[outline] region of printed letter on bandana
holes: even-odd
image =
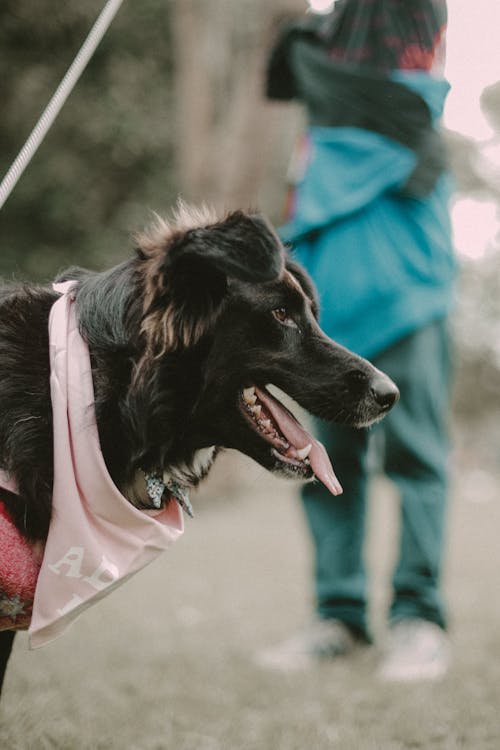
[[[111,584],[111,583],[119,578],[119,569],[103,555],[101,563],[97,569],[93,572],[91,576],[84,577],[83,581],[87,582],[95,589],[99,591],[102,590]]]
[[[68,571],[63,574],[67,577],[76,578],[81,578],[81,569],[84,553],[83,547],[71,547],[65,555],[56,563],[48,566],[53,573],[60,575],[61,572],[59,568],[63,565],[68,566]]]

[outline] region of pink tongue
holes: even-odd
[[[297,421],[285,407],[275,400],[268,392],[255,388],[258,398],[270,413],[289,442],[297,449],[303,448],[312,443],[312,448],[308,457],[315,475],[327,488],[334,495],[342,494],[342,488],[335,474],[327,453],[323,445],[309,434]]]

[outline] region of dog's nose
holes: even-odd
[[[377,403],[383,410],[387,411],[392,408],[399,398],[399,390],[393,381],[388,376],[378,370],[376,374],[372,379],[370,385],[370,390],[372,395]]]

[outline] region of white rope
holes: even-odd
[[[77,82],[124,0],[109,0],[106,4],[89,33],[77,55],[23,147],[0,185],[0,210],[40,145]]]

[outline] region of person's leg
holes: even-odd
[[[370,641],[366,620],[366,579],[363,558],[365,515],[367,432],[318,423],[316,433],[327,449],[344,491],[342,495],[335,497],[319,481],[304,485],[302,489],[303,502],[313,541],[316,604],[317,618],[301,631],[284,641],[260,652],[256,658],[260,666],[285,671],[306,668],[318,660],[335,658],[350,653],[358,643]]]
[[[447,476],[448,452],[447,424],[450,370],[449,343],[446,322],[442,319],[413,334],[376,358],[376,364],[393,378],[400,388],[400,402],[385,420],[386,452],[386,472],[397,485],[401,496],[401,537],[399,561],[393,577],[394,594],[390,615],[391,621],[416,618],[432,622],[443,628],[447,625],[440,587],[448,481]]]
[[[366,577],[363,559],[363,549],[365,526],[365,511],[367,484],[366,461],[368,434],[366,430],[357,430],[318,422],[316,433],[327,449],[344,491],[342,495],[335,497],[319,482],[304,485],[302,489],[303,503],[313,541],[316,605],[319,619],[337,619],[348,625],[355,635],[363,639],[369,640],[366,618]]]

